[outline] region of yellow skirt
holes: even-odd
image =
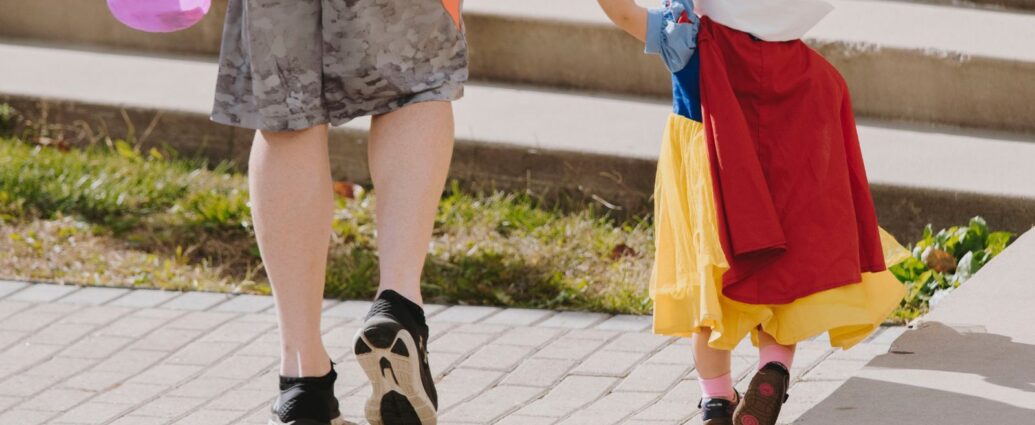
[[[847,349],[861,341],[878,328],[905,295],[905,288],[890,272],[864,273],[861,282],[816,293],[788,304],[760,305],[741,303],[725,297],[722,292],[722,276],[729,268],[720,243],[707,144],[702,124],[672,113],[669,119],[658,164],[655,198],[656,257],[649,291],[654,302],[654,331],[659,334],[686,337],[707,328],[712,330],[709,345],[717,349],[732,350],[749,332],[757,345],[757,330],[761,328],[782,344],[791,345],[828,331],[832,346]],[[902,261],[910,255],[891,235],[880,229],[886,264],[891,265]]]

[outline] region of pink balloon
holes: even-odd
[[[172,32],[189,28],[201,20],[209,11],[211,4],[211,0],[107,0],[110,11],[115,18],[129,27],[146,32]]]

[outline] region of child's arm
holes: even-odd
[[[632,0],[597,0],[601,7],[613,22],[628,33],[645,43],[645,53],[660,54],[671,72],[678,72],[684,68],[696,49],[696,36],[701,21],[694,13],[694,0],[666,0],[663,7],[649,10],[639,6]]]
[[[632,0],[598,0],[599,5],[613,23],[634,37],[642,41],[646,41],[647,33],[647,9],[639,6]]]

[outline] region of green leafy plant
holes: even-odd
[[[4,103],[0,103],[0,136],[12,134],[18,122],[19,115],[16,110],[8,104]]]
[[[935,232],[930,224],[925,227],[922,239],[910,248],[912,255],[904,261],[891,267],[890,271],[906,285],[908,292],[894,316],[897,320],[906,321],[911,320],[925,313],[943,297],[969,279],[994,257],[1003,251],[1015,235],[1009,232],[990,232],[986,222],[982,217],[973,217],[967,226],[955,226]]]

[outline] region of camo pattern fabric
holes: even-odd
[[[356,117],[386,113],[412,103],[436,100],[455,100],[462,96],[463,84],[467,79],[467,47],[459,17],[451,14],[441,0],[230,0],[221,47],[219,71],[212,120],[234,126],[271,131],[299,130],[325,123],[340,125]]]

